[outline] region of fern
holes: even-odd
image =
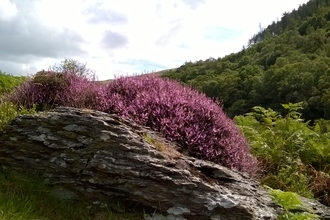
[[[303,103],[291,103],[281,105],[289,112],[284,117],[271,109],[265,109],[261,107],[257,107],[253,108],[253,112],[249,113],[244,116],[236,116],[234,119],[241,129],[251,146],[251,152],[259,159],[260,165],[260,178],[262,183],[274,188],[298,193],[303,196],[311,198],[328,194],[313,190],[313,182],[315,177],[311,175],[311,168],[317,171],[321,171],[329,173],[330,169],[330,136],[330,125],[329,121],[323,120],[318,120],[314,126],[310,126],[309,122],[305,122],[300,118],[301,114],[298,111],[302,109]],[[325,193],[328,189],[325,185],[322,189]]]
[[[297,194],[292,192],[284,192],[280,190],[275,190],[271,188],[266,186],[266,188],[268,188],[270,196],[272,197],[272,199],[283,207],[285,211],[286,212],[281,215],[280,215],[278,219],[281,220],[314,220],[319,219],[318,215],[310,213],[313,212],[313,211],[304,206],[300,200]]]

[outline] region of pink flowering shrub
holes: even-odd
[[[139,124],[147,126],[154,130],[162,133],[168,139],[178,143],[189,152],[191,156],[211,161],[235,169],[253,174],[257,168],[256,159],[251,155],[248,143],[232,120],[228,118],[222,110],[218,102],[213,101],[205,95],[175,82],[151,75],[118,78],[105,85],[98,84],[89,77],[65,72],[41,71],[33,77],[29,78],[20,86],[15,89],[7,98],[16,105],[27,107],[31,107],[35,104],[44,105],[49,105],[50,107],[63,106],[82,108],[89,108],[119,115],[133,120]]]
[[[35,104],[52,107],[61,106],[66,106],[82,108],[90,108],[95,106],[96,94],[98,87],[93,81],[86,77],[66,72],[40,71],[32,77],[28,78],[22,85],[14,89],[12,93],[7,96],[8,100],[20,106],[31,107]]]
[[[205,95],[182,85],[176,82],[163,79],[155,76],[146,75],[135,77],[125,77],[119,78],[111,82],[98,92],[97,109],[105,112],[118,114],[126,118],[132,119],[139,124],[147,126],[156,131],[160,132],[168,139],[176,142],[189,151],[190,155],[198,158],[208,160],[235,169],[253,174],[257,168],[257,161],[250,153],[249,145],[244,137],[234,123],[222,110],[218,102],[213,101]]]

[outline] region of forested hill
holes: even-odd
[[[231,117],[248,112],[255,106],[260,106],[278,111],[282,111],[281,103],[289,103],[304,102],[303,118],[312,120],[319,118],[330,119],[330,0],[312,0],[289,13],[284,13],[280,21],[274,22],[251,38],[248,42],[248,46],[237,53],[216,59],[211,58],[204,61],[188,62],[176,69],[166,72],[163,76],[178,80],[193,86],[210,96],[221,100],[227,113]]]

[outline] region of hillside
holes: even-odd
[[[237,153],[219,154],[212,149],[245,149],[241,147],[229,147],[242,140],[242,136],[219,133],[220,129],[214,125],[228,126],[228,122],[237,125],[250,147],[249,153],[258,161],[258,170],[254,178],[262,184],[271,188],[273,200],[289,206],[281,219],[312,219],[305,216],[305,211],[297,212],[300,202],[295,193],[308,198],[317,200],[326,206],[330,206],[330,50],[330,0],[312,0],[297,10],[284,14],[281,20],[273,23],[253,36],[239,53],[231,54],[222,58],[211,58],[205,61],[189,62],[175,69],[160,71],[155,74],[174,79],[198,89],[208,96],[221,101],[227,114],[233,118],[234,123],[210,111],[214,109],[220,110],[218,103],[211,100],[198,102],[198,93],[179,93],[173,88],[165,88],[145,78],[144,82],[136,82],[134,77],[100,83],[95,83],[95,77],[86,66],[73,59],[63,61],[59,69],[38,72],[31,78],[21,78],[0,73],[0,132],[13,119],[22,114],[33,114],[39,111],[46,111],[57,106],[77,107],[84,109],[94,109],[129,117],[133,117],[144,126],[153,127],[180,145],[200,150],[191,156],[200,156],[203,151],[205,158],[212,156],[215,162],[222,155],[221,163],[229,158],[242,162],[242,166],[252,168]],[[4,198],[0,208],[5,214],[9,213],[8,202],[20,210],[35,211],[21,208],[20,201],[26,201],[38,210],[45,210],[47,214],[52,212],[57,205],[45,202],[43,208],[31,198],[38,198],[33,194],[19,193],[27,196],[23,198],[13,196],[10,190],[0,191],[0,198]],[[13,186],[12,180],[0,169],[0,187]],[[68,206],[73,212],[62,211],[58,215],[66,214],[74,216],[81,215],[74,206]],[[210,148],[220,143],[226,143],[220,148]],[[82,206],[87,215],[95,215]],[[155,123],[160,123],[168,131],[159,126]],[[79,219],[78,216],[64,219]],[[183,151],[191,154],[192,149]],[[13,198],[13,202],[9,202],[8,198]],[[220,136],[210,136],[214,133]],[[16,190],[17,186],[9,188]],[[23,216],[19,219],[29,219]]]
[[[194,62],[188,62],[176,69],[165,72],[162,77],[174,79],[190,85],[221,101],[227,114],[232,117],[249,112],[253,106],[260,106],[282,112],[281,103],[289,103],[304,102],[303,118],[310,120],[321,118],[330,119],[330,0],[312,0],[289,13],[284,13],[280,21],[274,22],[251,38],[248,42],[248,46],[240,51],[221,58],[202,60]]]
[[[7,92],[11,91],[14,87],[20,84],[24,81],[26,77],[20,76],[13,76],[5,73],[1,71],[0,72],[0,95],[6,92]]]

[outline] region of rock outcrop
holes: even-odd
[[[106,202],[110,197],[142,206],[147,211],[166,213],[168,219],[276,219],[282,209],[272,201],[264,188],[244,174],[230,170],[214,163],[196,159],[185,155],[178,146],[165,140],[157,133],[114,115],[89,110],[61,107],[52,111],[33,115],[20,116],[11,122],[0,135],[0,165],[4,168],[9,168],[20,171],[37,171],[43,175],[45,181],[53,185],[62,187],[71,193],[65,195],[82,197],[95,201]]]

